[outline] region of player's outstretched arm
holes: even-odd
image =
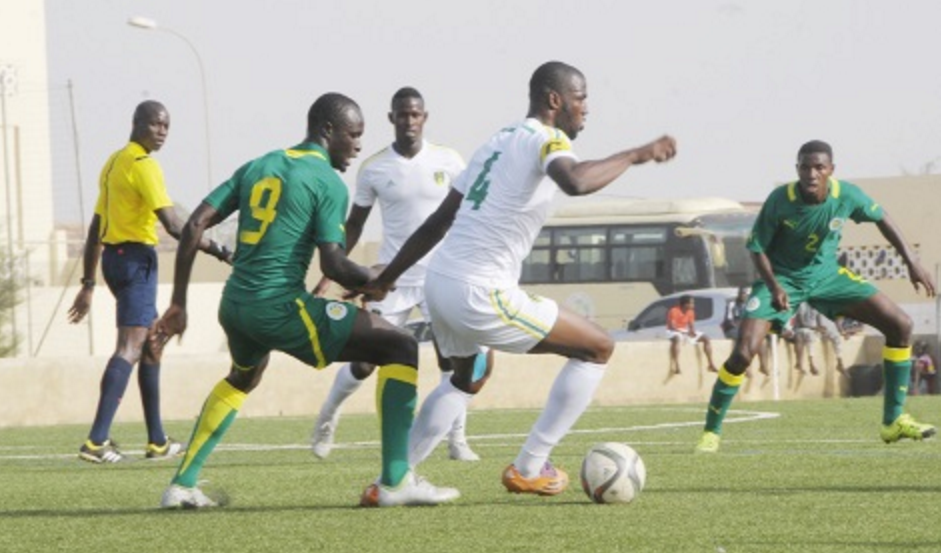
[[[347,257],[345,249],[338,243],[320,243],[318,247],[321,271],[326,278],[336,282],[348,290],[357,290],[369,281],[371,274],[369,269],[352,261]]]
[[[156,210],[155,213],[168,234],[180,241],[184,224],[180,219],[172,206]],[[226,246],[221,245],[210,239],[204,237],[199,239],[198,249],[216,258],[220,261],[231,264],[233,253]],[[218,220],[213,220],[206,228],[213,226],[219,222]]]
[[[465,195],[452,188],[437,209],[426,220],[406,241],[395,257],[381,273],[372,287],[390,290],[399,276],[421,259],[441,241],[453,223]]]
[[[928,297],[934,297],[936,293],[936,286],[930,274],[922,266],[905,241],[899,228],[889,216],[887,212],[883,211],[883,218],[876,224],[881,233],[891,244],[903,259],[907,266],[910,279],[917,292],[923,287]]]
[[[569,157],[559,158],[550,163],[547,173],[567,195],[577,196],[590,194],[605,187],[625,172],[630,166],[646,163],[650,161],[663,162],[670,160],[676,155],[677,147],[675,139],[668,134],[656,140],[640,147],[623,151],[600,160],[589,160],[578,162]]]

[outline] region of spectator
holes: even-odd
[[[910,394],[915,395],[922,393],[934,395],[939,393],[937,382],[937,365],[929,352],[927,342],[920,340],[914,344],[913,351],[913,381]]]
[[[667,335],[671,342],[670,355],[670,369],[673,374],[680,374],[679,357],[679,348],[682,343],[702,343],[708,362],[708,371],[717,372],[712,356],[711,342],[708,337],[695,330],[694,324],[695,318],[694,301],[691,295],[682,295],[677,304],[668,311],[666,319]]]

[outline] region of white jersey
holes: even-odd
[[[546,176],[547,165],[559,157],[575,157],[568,137],[561,130],[546,126],[536,119],[530,118],[520,123],[504,128],[491,137],[474,155],[468,167],[452,186],[465,196],[453,224],[433,258],[428,270],[475,285],[500,289],[518,285],[522,265],[548,216],[557,185]]]
[[[379,262],[385,264],[389,263],[411,235],[440,204],[447,194],[450,186],[464,168],[464,161],[456,151],[423,141],[420,151],[412,158],[403,157],[390,145],[364,161],[358,173],[353,203],[362,207],[372,207],[378,198],[383,224],[383,237],[379,255]],[[402,286],[421,286],[424,282],[426,268],[431,257],[430,253],[401,276],[396,282]]]

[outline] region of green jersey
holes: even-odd
[[[777,187],[765,201],[745,246],[752,252],[766,254],[775,274],[788,277],[797,283],[809,283],[832,276],[838,268],[837,251],[843,228],[847,221],[864,222],[879,222],[883,216],[883,209],[854,184],[830,178],[828,187],[830,191],[822,204],[805,204],[795,182]]]
[[[327,152],[321,146],[311,143],[303,143],[289,149],[274,151],[244,165],[227,181],[214,190],[205,200],[224,217],[239,210],[237,245],[233,261],[233,268],[222,297],[241,302],[280,300],[305,291],[305,279],[316,245],[324,243],[338,243],[345,248],[345,218],[348,206],[349,193],[346,186],[331,166]]]

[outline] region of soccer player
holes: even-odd
[[[103,277],[117,302],[117,319],[118,335],[116,348],[108,362],[101,381],[99,401],[90,433],[79,451],[79,459],[95,463],[112,463],[121,461],[124,457],[116,442],[110,438],[110,428],[134,367],[139,363],[138,380],[148,436],[145,457],[153,459],[176,457],[185,446],[164,434],[160,412],[159,382],[161,355],[148,345],[147,336],[157,316],[156,301],[158,268],[155,247],[158,241],[155,225],[158,219],[172,237],[179,239],[182,226],[167,192],[161,167],[151,154],[161,149],[168,135],[170,123],[169,113],[161,103],[149,100],[139,104],[134,111],[130,140],[126,146],[109,157],[101,172],[98,198],[84,248],[81,288],[68,312],[68,321],[74,324],[80,322],[89,311],[95,287],[98,262],[101,256]],[[228,260],[229,252],[210,240],[201,240],[199,248],[224,261]]]
[[[382,212],[383,239],[378,261],[384,265],[391,260],[405,241],[434,210],[446,196],[450,184],[465,167],[463,160],[456,151],[429,143],[423,137],[423,129],[428,117],[422,95],[414,87],[403,87],[393,95],[388,116],[395,130],[395,141],[363,162],[358,174],[353,206],[346,220],[347,253],[351,252],[358,241],[366,221],[377,199]],[[312,451],[319,459],[328,456],[332,447],[342,404],[374,371],[375,365],[355,361],[341,367],[316,422],[312,436]],[[397,288],[382,301],[367,303],[366,309],[379,315],[396,326],[403,327],[408,320],[413,308],[417,307],[425,320],[430,320],[422,289],[430,253],[417,263],[398,279]],[[466,410],[455,419],[447,439],[450,459],[476,462],[479,458],[468,446],[465,436]],[[450,378],[452,373],[445,359],[438,354],[438,363],[443,378]],[[324,277],[315,290],[315,295],[323,295],[331,282]],[[487,369],[487,354],[482,354],[478,364],[482,372]]]
[[[454,369],[452,379],[444,381],[426,398],[413,429],[409,458],[413,466],[423,460],[448,431],[476,391],[472,378],[478,354],[486,347],[514,353],[557,354],[567,358],[554,383],[547,403],[515,461],[504,470],[503,483],[510,492],[551,495],[563,492],[569,477],[548,460],[551,452],[589,404],[615,346],[606,330],[549,299],[525,293],[518,285],[522,264],[550,211],[552,198],[559,187],[570,196],[586,195],[602,189],[635,164],[672,159],[677,149],[673,138],[666,136],[639,148],[625,150],[597,161],[578,161],[570,144],[583,128],[588,109],[586,80],[580,70],[556,61],[542,64],[532,75],[529,86],[529,111],[525,119],[498,130],[474,155],[467,169],[454,183],[445,200],[410,238],[376,281],[367,286],[367,296],[380,297],[405,270],[444,239],[429,265],[424,289],[439,347]]]
[[[378,483],[369,487],[369,505],[384,506],[439,503],[459,497],[457,490],[436,487],[412,473],[407,462],[408,436],[415,410],[418,354],[416,339],[390,323],[349,303],[316,298],[305,290],[304,279],[316,247],[323,274],[352,291],[369,281],[371,272],[346,258],[343,221],[348,207],[348,189],[334,170],[344,171],[360,150],[364,124],[359,105],[344,95],[329,92],[316,100],[309,109],[306,138],[300,145],[266,154],[242,166],[203,201],[186,223],[177,256],[172,303],[157,325],[159,342],[186,331],[187,289],[196,245],[204,231],[238,210],[238,240],[233,269],[224,289],[218,317],[226,334],[232,359],[231,372],[210,392],[196,424],[188,451],[160,502],[163,508],[216,506],[216,502],[197,487],[199,473],[209,455],[231,425],[246,397],[261,381],[272,350],[282,351],[318,369],[338,360],[362,360],[380,366],[376,400],[381,419],[382,445],[382,471]]]
[[[919,440],[936,434],[935,427],[917,422],[903,411],[911,370],[911,318],[875,286],[838,264],[836,253],[844,225],[850,220],[857,223],[873,222],[903,258],[916,291],[923,287],[929,297],[935,296],[935,284],[914,255],[897,227],[880,205],[851,183],[833,178],[833,153],[830,144],[815,140],[801,146],[797,155],[798,180],[774,189],[763,205],[747,243],[761,279],[753,285],[738,339],[731,354],[721,369],[714,385],[706,416],[705,430],[696,448],[696,452],[711,453],[718,451],[723,419],[742,382],[744,373],[760,344],[772,326],[781,328],[793,315],[798,305],[805,301],[829,318],[845,315],[874,327],[885,335],[883,358],[885,382],[881,438],[888,444],[904,438]]]
[[[708,371],[717,372],[712,355],[712,347],[710,339],[701,332],[695,331],[695,306],[693,296],[683,294],[675,305],[669,309],[666,318],[666,334],[671,343],[670,350],[670,366],[672,374],[680,374],[679,358],[680,346],[685,343],[696,344],[701,343],[708,361]]]

